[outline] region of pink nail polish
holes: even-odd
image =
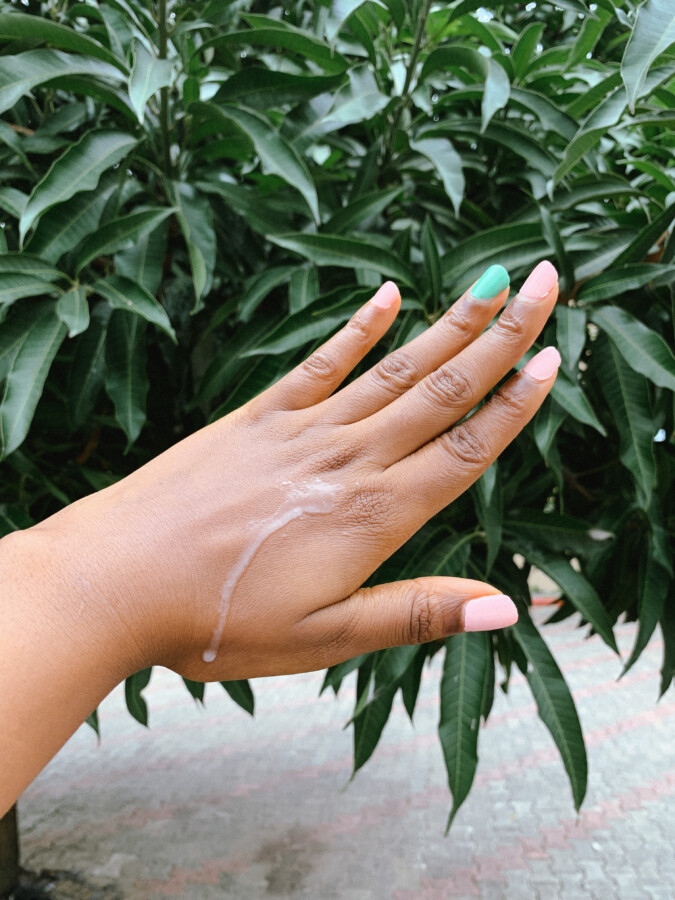
[[[561,355],[555,347],[547,347],[542,350],[532,357],[524,367],[522,371],[538,382],[544,382],[550,379],[557,371],[561,362]]]
[[[515,605],[511,599],[505,595],[497,594],[471,599],[464,606],[464,631],[468,632],[492,630],[513,625],[518,619],[518,613]]]
[[[381,309],[389,309],[396,301],[400,295],[397,287],[395,283],[391,281],[387,281],[380,287],[374,296],[370,299],[370,303]]]
[[[548,260],[544,260],[535,267],[518,293],[528,299],[541,299],[545,297],[555,285],[558,279],[558,274],[556,269]]]

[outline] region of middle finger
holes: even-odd
[[[515,364],[533,343],[554,307],[558,295],[557,271],[549,261],[543,261],[533,271],[519,292],[507,307],[495,324],[452,359],[429,374],[401,397],[353,427],[365,428],[374,461],[387,467],[418,449],[464,417]]]

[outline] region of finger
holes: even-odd
[[[516,607],[510,598],[498,592],[496,588],[479,581],[449,577],[428,576],[358,590],[345,600],[311,613],[300,623],[306,637],[322,656],[321,667],[364,653],[388,647],[423,643],[464,632],[492,630],[512,625],[519,619]]]
[[[382,285],[374,296],[351,317],[344,327],[323,344],[298,366],[269,388],[257,399],[258,405],[273,409],[302,409],[316,404],[329,397],[354,367],[386,332],[396,317],[400,303],[400,294],[394,282],[388,281]]]
[[[501,265],[493,265],[488,268],[477,282],[430,327],[403,347],[384,357],[381,361],[330,398],[325,405],[326,420],[334,424],[349,424],[368,417],[400,396],[431,372],[458,353],[481,333],[508,297],[509,275]]]
[[[554,307],[557,296],[557,272],[549,262],[543,262],[533,271],[520,292],[509,305],[494,325],[456,356],[432,372],[400,398],[361,423],[367,430],[367,438],[374,459],[382,465],[388,466],[415,451],[469,413],[493,386],[505,376],[533,343]]]
[[[513,377],[483,406],[464,422],[438,437],[416,452],[388,468],[384,474],[394,479],[396,494],[406,498],[406,507],[409,514],[411,533],[462,493],[481,475],[530,420],[552,387],[560,362],[560,355],[554,347],[547,347],[534,356],[518,374]]]

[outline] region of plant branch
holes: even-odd
[[[428,16],[430,12],[431,0],[423,0],[422,8],[417,22],[413,45],[400,100],[395,112],[394,118],[389,130],[389,138],[385,144],[386,148],[383,166],[387,164],[391,157],[394,137],[399,125],[403,111],[410,101],[409,91],[417,63]]]
[[[170,149],[168,87],[162,87],[160,93],[161,102],[160,113],[160,121],[164,161],[164,168],[166,176],[171,180],[173,176],[173,170]],[[167,0],[159,0],[159,59],[167,59],[168,36],[167,25]]]

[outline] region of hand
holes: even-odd
[[[299,366],[243,407],[192,435],[118,483],[68,507],[32,529],[59,544],[64,572],[87,605],[101,599],[137,650],[137,667],[160,663],[195,681],[225,680],[320,669],[369,650],[441,638],[452,633],[511,625],[517,617],[513,604],[489,584],[456,578],[428,577],[367,589],[360,587],[371,573],[429,519],[468,488],[529,421],[552,386],[560,357],[554,348],[544,350],[465,422],[457,424],[518,361],[539,334],[557,299],[557,274],[550,262],[541,263],[492,327],[484,330],[508,297],[508,287],[486,301],[465,294],[432,327],[339,391],[339,385],[393,323],[401,303],[396,285],[387,281],[342,329]]]

